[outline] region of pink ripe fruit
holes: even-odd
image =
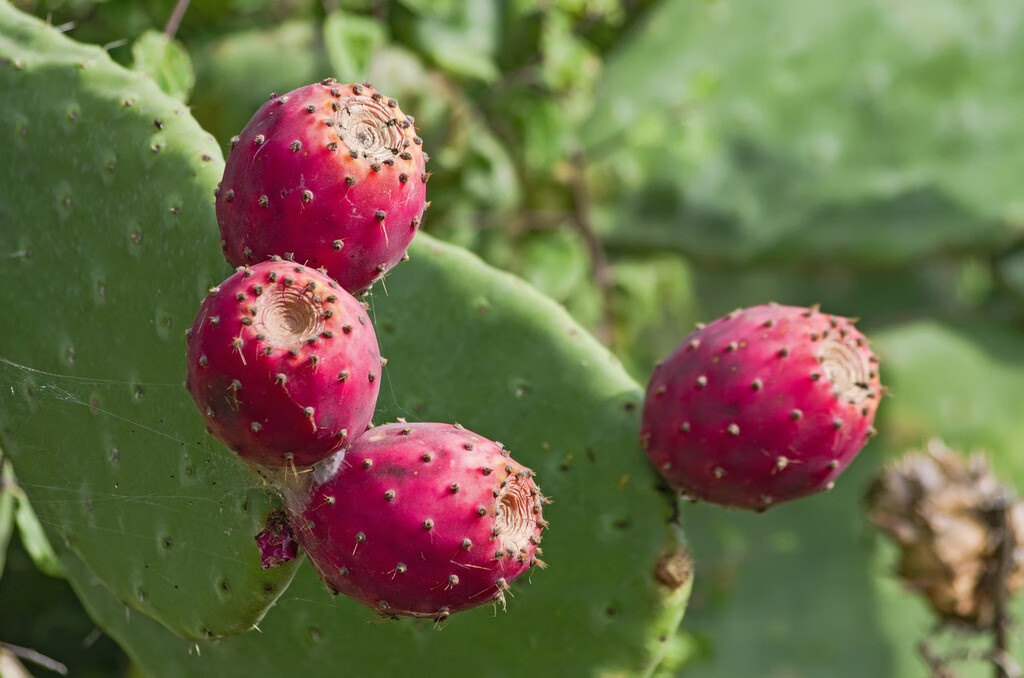
[[[817,310],[771,304],[736,311],[705,326],[700,326],[651,375],[642,416],[641,441],[651,461],[673,487],[691,498],[736,508],[763,510],[775,504],[827,490],[874,433],[872,425],[881,393],[876,359],[863,336],[847,318],[821,313]]]
[[[371,429],[349,447],[340,468],[328,480],[312,484],[299,515],[293,515],[297,537],[329,588],[354,598],[386,617],[409,616],[444,620],[451,613],[492,601],[504,603],[504,593],[514,579],[536,564],[544,521],[541,509],[544,499],[532,478],[533,472],[517,463],[500,445],[454,424],[400,422]]]
[[[316,268],[323,267],[343,287],[354,294],[364,290],[402,259],[418,227],[424,210],[427,175],[421,140],[415,133],[411,118],[402,113],[395,100],[383,96],[368,84],[344,85],[330,79],[272,98],[259,109],[232,145],[217,194],[216,211],[226,258],[233,266],[250,265],[277,253]]]
[[[277,259],[241,269],[209,293],[187,335],[187,387],[213,435],[247,461],[267,466],[308,466],[321,460],[365,430],[375,410],[382,361],[376,337],[363,305],[325,275],[308,267]]]

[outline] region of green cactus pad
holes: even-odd
[[[51,538],[68,544],[118,600],[156,618],[182,637],[198,638],[244,632],[257,622],[294,575],[295,565],[262,572],[254,540],[270,500],[257,478],[207,436],[183,387],[185,332],[206,289],[230,273],[218,250],[212,191],[223,168],[218,144],[193,121],[182,104],[164,95],[152,81],[115,65],[102,50],[76,44],[53,29],[0,4],[0,128],[7,149],[0,160],[0,183],[7,187],[0,205],[0,250],[6,331],[0,339],[0,439]]]
[[[609,247],[673,249],[705,262],[804,266],[807,261],[893,267],[943,252],[985,252],[1011,238],[1024,210],[1018,179],[1024,169],[1024,129],[1019,122],[1024,100],[1024,70],[1007,66],[1024,60],[1024,14],[1016,0],[966,4],[958,0],[826,3],[810,0],[743,3],[727,9],[719,3],[667,0],[656,5],[607,59],[592,119],[583,127],[586,143],[597,151],[615,145],[603,168],[613,176],[612,208],[603,223]],[[642,93],[658,93],[653,107]]]
[[[446,676],[479,676],[481,661],[488,660],[487,676],[514,676],[530,670],[545,675],[651,675],[669,647],[690,589],[686,579],[674,590],[657,580],[659,558],[676,549],[680,535],[670,523],[672,501],[656,490],[656,480],[635,440],[640,392],[610,355],[574,324],[562,310],[521,281],[487,267],[469,253],[418,235],[411,261],[398,267],[370,302],[387,363],[380,399],[379,422],[403,416],[412,421],[454,421],[505,443],[515,458],[535,469],[541,489],[555,501],[544,510],[551,523],[543,544],[547,568],[523,576],[512,585],[507,612],[487,606],[454,615],[439,632],[432,621],[374,622],[374,612],[340,596],[334,600],[307,565],[259,626],[261,631],[201,646],[201,656],[185,658],[190,644],[172,640],[146,620],[125,621],[122,609],[102,590],[83,588],[77,575],[70,576],[99,622],[145,666],[159,666],[163,676],[215,675],[230,670],[280,676],[297,668],[316,674],[332,672],[342,656],[346,669],[360,675],[403,674],[421,664],[445,667]]]
[[[16,137],[28,126],[15,159],[0,167],[0,180],[35,188],[0,206],[0,218],[15,226],[0,235],[0,253],[14,255],[1,274],[9,289],[22,290],[7,305],[11,331],[0,342],[0,433],[26,491],[58,543],[72,583],[97,619],[147,671],[164,676],[328,674],[342,665],[356,676],[406,672],[434,665],[452,676],[505,675],[652,675],[670,650],[690,590],[689,562],[680,555],[682,535],[672,521],[674,499],[663,493],[636,440],[642,391],[611,355],[551,301],[521,281],[488,267],[467,252],[420,235],[405,262],[368,299],[386,358],[377,420],[456,421],[509,447],[516,459],[538,471],[538,483],[555,502],[544,511],[551,524],[543,545],[548,566],[514,582],[507,612],[484,607],[454,615],[439,633],[430,622],[373,622],[373,612],[346,599],[332,599],[307,564],[254,632],[206,644],[192,639],[250,629],[292,574],[290,568],[262,572],[251,540],[272,498],[248,469],[202,432],[202,421],[180,383],[184,373],[183,333],[207,288],[225,277],[212,210],[212,191],[223,167],[215,142],[153,85],[113,65],[101,51],[80,46],[0,3],[0,83],[6,95],[0,107],[0,127]],[[142,614],[125,614],[124,603],[156,619],[187,640],[178,639]]]

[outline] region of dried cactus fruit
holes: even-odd
[[[1004,538],[1012,538],[1005,584],[1006,595],[1012,595],[1024,587],[1024,501],[1013,501],[1012,491],[995,478],[984,455],[976,453],[965,459],[938,439],[929,440],[924,453],[911,453],[883,469],[872,483],[867,495],[868,519],[890,536],[901,549],[897,572],[909,588],[920,591],[941,619],[962,623],[979,629],[991,626],[995,620],[996,604],[993,581],[999,567],[999,550]],[[1001,514],[1006,511],[1007,534],[1003,533]]]

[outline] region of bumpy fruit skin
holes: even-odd
[[[541,508],[544,499],[532,478],[533,472],[517,463],[501,446],[457,425],[401,422],[371,429],[348,448],[341,468],[329,479],[314,484],[305,497],[304,506],[293,514],[294,532],[329,589],[352,597],[386,617],[415,616],[443,621],[449,614],[491,601],[504,602],[504,592],[512,581],[536,564],[544,521]]]
[[[836,477],[845,469],[874,432],[872,425],[882,391],[876,360],[865,339],[848,318],[824,314],[815,309],[769,304],[736,311],[694,331],[653,373],[647,388],[640,439],[652,463],[673,487],[691,498],[736,508],[757,510],[831,488]]]
[[[327,276],[311,268],[278,259],[241,269],[207,295],[187,336],[187,387],[208,426],[208,431],[245,460],[265,466],[309,466],[327,457],[331,452],[363,433],[372,418],[379,389],[381,361],[377,339],[363,305]]]
[[[322,267],[347,290],[356,295],[367,288],[402,259],[421,221],[425,205],[427,175],[421,138],[416,136],[411,117],[404,115],[396,103],[367,85],[338,84],[331,79],[270,98],[256,113],[239,136],[233,139],[215,202],[225,256],[233,266],[250,265],[279,254],[316,268]]]

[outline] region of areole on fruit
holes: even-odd
[[[870,385],[872,369],[867,355],[856,346],[855,342],[851,345],[850,340],[841,340],[827,338],[822,341],[821,363],[823,371],[838,395],[849,403],[858,404],[867,399],[871,393]]]
[[[352,95],[342,99],[339,106],[340,110],[334,113],[334,126],[339,139],[362,157],[375,162],[381,162],[398,154],[404,147],[405,136],[401,131],[401,126],[392,109],[383,103],[369,96]]]
[[[268,346],[288,350],[300,346],[323,332],[325,324],[322,301],[319,296],[304,288],[274,286],[261,296],[261,301],[254,305],[256,311],[252,322],[256,331],[265,335]]]
[[[530,538],[534,533],[536,518],[533,513],[534,502],[531,493],[532,483],[522,482],[517,476],[510,476],[505,487],[501,489],[495,503],[496,508],[495,523],[498,530],[501,548],[514,552],[528,547]]]

